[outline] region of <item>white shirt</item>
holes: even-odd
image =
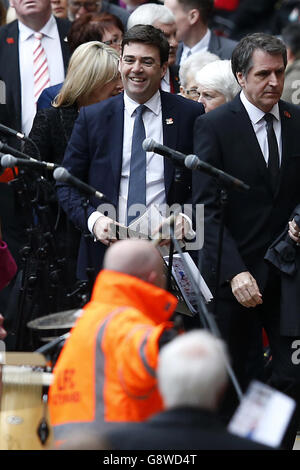
[[[168,66],[166,73],[162,79],[161,82],[161,89],[164,91],[169,92],[171,91],[170,80],[170,73],[169,68]]]
[[[28,135],[31,129],[33,120],[36,113],[36,106],[34,100],[33,58],[33,49],[35,40],[34,35],[35,31],[18,21],[19,33],[19,60],[21,91],[21,100],[22,132]],[[63,82],[64,78],[64,66],[60,40],[56,22],[54,16],[51,15],[50,19],[40,31],[43,35],[42,42],[47,58],[50,81],[50,86]]]
[[[119,194],[118,215],[118,222],[126,226],[127,199],[128,195],[129,175],[131,154],[132,138],[135,116],[135,110],[140,104],[132,100],[124,91],[124,116],[123,153],[121,175]],[[164,179],[164,161],[163,157],[152,152],[146,152],[146,206],[148,207],[153,204],[162,206],[166,203],[166,199]],[[158,90],[150,100],[143,104],[147,107],[143,114],[143,120],[145,128],[146,138],[150,137],[160,144],[163,144],[163,132],[162,119],[161,98]],[[91,232],[95,222],[101,214],[98,212],[93,212],[88,219],[88,227]]]
[[[188,56],[197,52],[203,51],[207,51],[208,49],[209,44],[211,36],[211,31],[208,29],[206,33],[202,39],[191,48],[183,44],[183,49],[182,54],[180,60],[180,65],[182,65],[188,57]]]
[[[262,152],[267,165],[269,153],[267,135],[267,124],[264,118],[265,112],[264,112],[249,102],[245,95],[243,90],[240,95],[241,100],[248,114],[252,124],[255,133]],[[275,118],[273,121],[273,126],[277,141],[278,145],[279,155],[280,162],[281,162],[282,152],[281,125],[278,102],[273,107],[270,112]]]

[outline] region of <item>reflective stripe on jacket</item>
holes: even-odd
[[[103,270],[97,277],[91,301],[85,306],[83,314],[78,320],[63,348],[55,367],[53,383],[49,391],[49,405],[50,417],[56,439],[77,428],[81,431],[97,429],[105,422],[142,421],[162,409],[162,401],[158,391],[155,371],[158,357],[158,341],[163,331],[174,326],[169,320],[177,304],[176,298],[164,290],[129,275]]]

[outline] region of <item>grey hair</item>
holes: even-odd
[[[200,407],[208,409],[216,409],[220,398],[226,387],[228,380],[227,368],[228,354],[225,344],[222,340],[215,338],[210,332],[203,330],[194,330],[177,337],[173,340],[165,345],[160,351],[157,373],[159,389],[166,407],[171,408],[181,406],[191,406]]]
[[[241,89],[234,76],[231,67],[231,60],[217,60],[219,61],[212,62],[204,66],[196,75],[196,81],[197,85],[200,85],[219,92],[223,94],[226,100],[226,102],[230,101],[238,94]]]
[[[216,60],[220,60],[218,56],[214,54],[207,51],[201,51],[196,53],[195,53],[188,57],[184,63],[180,67],[179,72],[179,76],[180,84],[184,89],[187,86],[188,76],[191,76],[195,78],[197,72],[201,70],[205,65]]]
[[[144,4],[136,8],[130,15],[127,24],[127,30],[134,26],[139,24],[148,25],[154,25],[154,23],[158,21],[164,24],[170,24],[175,23],[175,18],[172,12],[168,8],[163,5],[148,3],[149,4]]]

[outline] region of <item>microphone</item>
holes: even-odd
[[[0,133],[7,134],[5,135],[10,135],[16,137],[21,140],[22,140],[26,139],[25,134],[22,133],[14,130],[14,129],[8,127],[2,124],[0,124]]]
[[[39,161],[31,158],[29,159],[25,159],[17,158],[11,155],[8,154],[1,157],[1,165],[5,168],[12,168],[16,166],[19,167],[30,167],[37,168],[41,169],[54,170],[58,165],[49,162]]]
[[[185,159],[184,163],[187,168],[191,170],[196,170],[201,171],[208,174],[213,177],[216,177],[222,180],[224,184],[228,187],[235,187],[236,189],[245,191],[250,189],[250,187],[242,181],[205,162],[201,161],[200,158],[195,155],[188,155]]]
[[[11,156],[14,155],[14,156],[19,158],[33,160],[35,161],[36,160],[32,158],[26,154],[18,150],[17,150],[10,146],[0,141],[0,152],[10,154]]]
[[[68,183],[88,195],[96,197],[100,199],[106,198],[105,195],[98,191],[96,189],[89,185],[81,181],[81,180],[70,174],[68,170],[63,167],[58,167],[54,170],[53,175],[54,179],[59,182],[63,182]]]
[[[142,146],[145,151],[148,152],[153,152],[158,154],[176,161],[177,162],[183,164],[186,156],[182,153],[172,149],[164,145],[158,143],[151,138],[146,138],[143,142]]]

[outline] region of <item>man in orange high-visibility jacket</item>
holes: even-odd
[[[49,407],[56,445],[65,442],[70,435],[91,435],[95,431],[100,433],[106,423],[134,421],[142,421],[163,408],[162,400],[157,387],[156,370],[160,341],[172,333],[174,324],[170,320],[178,300],[165,290],[165,281],[163,261],[157,249],[147,240],[122,240],[112,245],[107,251],[104,262],[104,269],[99,273],[94,286],[91,301],[87,304],[65,344],[54,369],[54,379],[49,391]]]

